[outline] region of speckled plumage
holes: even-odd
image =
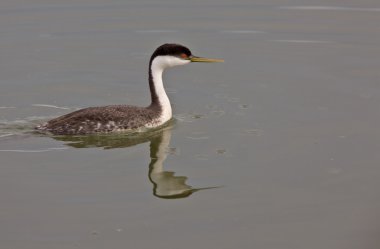
[[[37,128],[37,130],[50,132],[59,135],[75,135],[99,133],[120,132],[131,130],[144,127],[150,128],[159,125],[159,121],[160,111],[158,107],[152,106],[146,108],[133,106],[121,105],[111,105],[113,106],[95,107],[91,107],[79,110],[51,120]]]

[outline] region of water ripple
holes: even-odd
[[[9,134],[0,134],[0,138],[1,138],[12,136],[16,134],[11,133],[7,133]]]
[[[295,43],[332,43],[332,41],[315,40],[271,40],[269,41],[276,42],[280,42]]]
[[[61,147],[57,148],[50,148],[35,150],[31,150],[15,149],[8,149],[0,150],[0,152],[12,152],[29,153],[35,153],[48,152],[53,151],[64,150],[68,148],[66,147]]]
[[[0,106],[0,109],[12,109],[17,107],[9,106]]]
[[[236,34],[262,34],[267,32],[256,30],[223,30],[219,32],[222,32],[220,33]]]
[[[39,107],[44,107],[53,108],[60,109],[69,110],[72,108],[66,107],[62,107],[53,105],[45,104],[32,104],[32,106]]]
[[[136,30],[137,33],[173,33],[178,32],[177,30]]]
[[[278,8],[281,8],[279,9],[298,10],[326,10],[345,11],[359,11],[376,12],[380,12],[380,8],[369,8],[351,7],[332,6],[283,6]]]

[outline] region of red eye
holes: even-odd
[[[183,54],[180,54],[180,57],[184,59],[187,59],[188,57],[185,53],[181,53]]]

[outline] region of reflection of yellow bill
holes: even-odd
[[[202,57],[192,56],[191,58],[190,56],[190,61],[193,62],[204,62],[208,63],[217,62],[224,62],[224,60],[220,59],[206,58]]]

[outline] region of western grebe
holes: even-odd
[[[157,48],[150,58],[149,67],[149,84],[151,96],[151,104],[147,107],[141,107],[125,105],[114,105],[99,107],[91,107],[79,110],[51,120],[43,124],[36,127],[37,130],[47,132],[58,135],[79,135],[99,133],[119,132],[143,128],[154,128],[162,125],[172,118],[172,110],[170,102],[164,88],[162,77],[163,73],[166,68],[187,64],[191,62],[223,62],[223,60],[206,58],[193,56],[190,50],[184,46],[179,44],[164,44]]]

